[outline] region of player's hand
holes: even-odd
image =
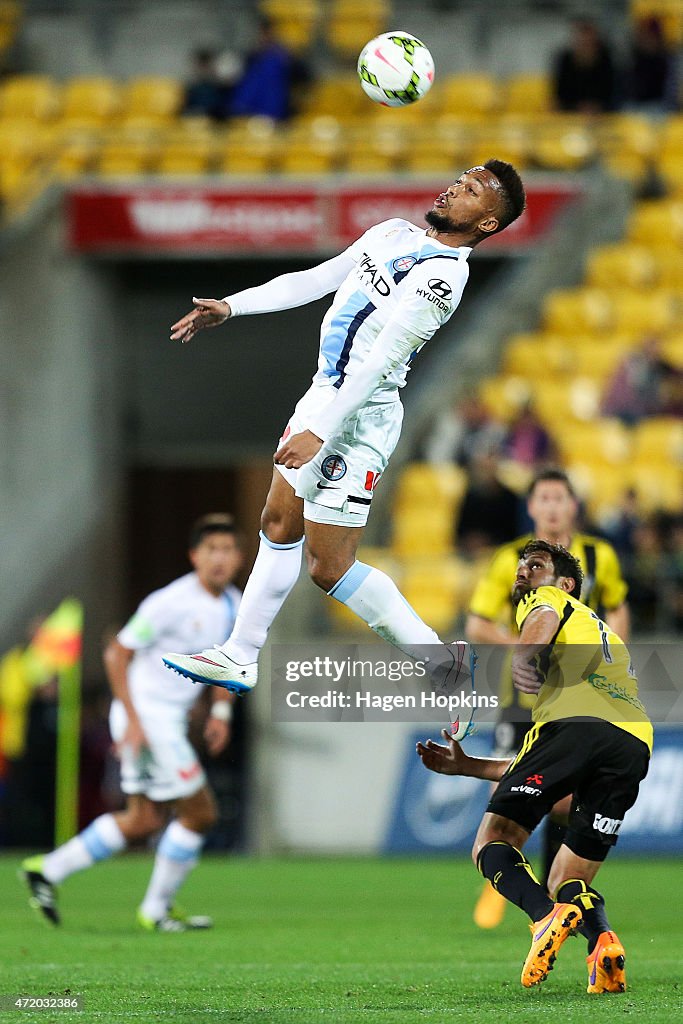
[[[464,753],[460,744],[444,729],[441,734],[446,741],[446,746],[440,745],[429,739],[425,744],[418,742],[416,746],[416,751],[424,766],[430,770],[440,774],[453,775],[468,775],[467,767],[470,760],[469,756]]]
[[[512,678],[515,688],[521,692],[534,695],[538,693],[541,687],[543,680],[533,662],[527,646],[522,646],[513,653],[511,667]]]
[[[310,431],[306,430],[299,433],[291,435],[276,452],[273,460],[275,464],[290,468],[297,469],[310,461],[319,451],[324,442]]]
[[[209,716],[204,727],[204,738],[209,756],[216,756],[222,752],[229,744],[231,736],[231,723]]]
[[[134,757],[138,756],[141,750],[148,746],[147,739],[140,723],[138,719],[129,717],[126,729],[121,740],[114,746],[115,752],[119,758],[124,747],[128,748]]]
[[[199,330],[217,326],[225,322],[231,315],[231,310],[229,304],[222,300],[197,298],[193,297],[194,309],[172,325],[170,339],[174,341],[178,340],[184,344],[191,340]]]

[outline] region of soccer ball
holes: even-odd
[[[382,34],[368,42],[359,56],[357,69],[362,89],[375,102],[385,106],[396,107],[410,104],[422,98],[430,89],[434,79],[434,62],[429,50],[420,40],[402,30]]]

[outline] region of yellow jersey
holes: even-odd
[[[624,602],[628,591],[615,550],[607,541],[594,536],[578,533],[573,535],[568,551],[579,560],[584,573],[581,600],[601,616],[617,608]],[[515,616],[511,596],[511,592],[521,552],[529,541],[535,539],[534,534],[529,533],[503,545],[497,549],[486,571],[479,581],[472,596],[468,610],[472,614],[515,630]],[[509,672],[509,662],[501,677],[500,708],[519,707],[530,709],[533,705],[533,698],[514,690]]]
[[[638,681],[634,673],[628,648],[600,617],[585,604],[555,586],[542,586],[527,593],[517,605],[516,622],[520,631],[528,615],[537,608],[552,608],[559,617],[559,624],[553,639],[536,657],[538,670],[544,681],[534,703],[532,714],[533,722],[540,723],[582,717],[602,719],[634,735],[652,750],[653,729],[644,707],[638,696]]]

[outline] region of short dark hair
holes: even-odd
[[[542,482],[549,481],[556,481],[564,484],[568,492],[573,498],[577,497],[571,481],[565,472],[558,468],[549,467],[538,472],[533,478],[528,488],[527,497],[531,497],[537,485]]]
[[[212,513],[204,515],[195,521],[190,529],[189,538],[189,546],[190,550],[194,550],[208,536],[215,533],[223,533],[237,535],[233,515],[222,513]]]
[[[517,170],[509,163],[496,159],[489,159],[483,166],[495,176],[502,186],[503,204],[503,210],[499,220],[499,226],[493,234],[498,233],[519,217],[526,207],[526,196],[523,183]]]
[[[583,582],[584,574],[579,560],[560,544],[553,544],[539,539],[535,539],[528,542],[521,553],[521,558],[525,558],[534,553],[543,552],[550,554],[556,576],[568,577],[574,580],[574,589],[571,593],[579,599]]]

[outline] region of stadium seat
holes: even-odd
[[[394,507],[413,507],[419,504],[428,506],[444,502],[452,508],[462,499],[467,485],[467,475],[461,467],[451,463],[438,464],[415,462],[407,465],[401,472],[394,496]]]
[[[573,332],[605,332],[614,324],[614,312],[612,299],[604,290],[592,288],[577,288],[573,289],[551,291],[545,299],[543,316],[544,326],[547,331],[569,335]]]
[[[676,465],[661,463],[657,465],[644,465],[639,463],[630,468],[629,479],[639,495],[639,503],[645,512],[652,512],[662,510],[679,516],[683,505],[683,471],[680,464]]]
[[[361,50],[366,43],[387,28],[388,6],[383,0],[333,0],[324,23],[325,37],[330,50],[339,57],[349,59],[356,59]]]
[[[658,282],[658,264],[650,249],[645,246],[622,242],[617,244],[604,246],[591,252],[588,259],[586,282],[591,287],[610,289],[619,288],[649,289]]]
[[[101,177],[116,178],[135,177],[149,173],[156,161],[157,147],[147,142],[119,140],[107,141],[102,145],[97,164],[97,172]]]
[[[556,435],[565,421],[587,422],[592,420],[599,414],[601,387],[599,382],[588,377],[577,377],[571,376],[565,380],[555,381],[539,378],[532,383],[532,397],[534,409],[547,428]]]
[[[508,423],[532,397],[532,388],[527,377],[516,374],[503,374],[486,378],[479,385],[480,398],[492,415]]]
[[[75,120],[60,126],[57,131],[55,171],[60,179],[69,180],[93,171],[96,165],[103,138],[104,133],[100,125],[87,121],[80,125]]]
[[[169,141],[162,145],[159,154],[155,168],[156,172],[165,176],[193,176],[204,175],[211,169],[215,146],[211,138],[200,139]]]
[[[183,104],[184,88],[182,82],[174,78],[150,77],[135,78],[128,82],[123,91],[122,105],[124,116],[139,115],[166,122],[175,118],[181,109]]]
[[[663,240],[675,243],[683,248],[683,201],[669,199],[644,201],[637,204],[629,220],[628,235],[632,241],[646,245],[662,244]]]
[[[392,550],[397,554],[406,556],[421,555],[439,555],[447,553],[452,549],[454,521],[444,508],[426,508],[421,506],[416,508],[410,507],[395,512],[393,519],[393,535]]]
[[[630,0],[630,12],[633,20],[638,20],[644,18],[655,17],[659,19],[663,26],[666,39],[670,46],[675,49],[680,47],[683,42],[683,10],[680,0]]]
[[[407,559],[401,587],[403,595],[420,617],[439,633],[450,627],[462,607],[463,580],[459,561],[452,557],[416,558]]]
[[[508,79],[503,88],[505,113],[513,114],[546,113],[551,110],[552,101],[549,77],[542,74],[530,74],[526,73],[515,75]]]
[[[63,117],[68,118],[76,117],[97,119],[103,122],[112,121],[121,109],[122,90],[118,83],[111,79],[102,77],[73,78],[65,84],[63,92]]]
[[[645,465],[655,463],[669,463],[683,468],[683,420],[672,417],[658,417],[641,421],[634,429],[634,460],[640,464]]]
[[[270,119],[264,118],[248,118],[244,120],[232,122],[219,144],[218,163],[218,170],[228,174],[244,176],[268,174],[275,168],[282,144],[281,136]]]
[[[0,89],[0,116],[4,119],[14,118],[41,121],[49,121],[58,115],[61,102],[61,89],[49,76],[35,75],[22,75],[7,79]]]
[[[547,169],[568,171],[577,170],[587,165],[596,158],[597,144],[593,133],[586,124],[571,116],[555,115],[552,119],[548,119],[543,125],[539,125],[532,142],[530,155],[539,166]]]
[[[285,46],[296,51],[300,51],[309,47],[314,37],[321,14],[320,3],[316,0],[297,0],[296,4],[288,0],[260,0],[259,10],[273,22],[276,35]]]
[[[327,174],[337,169],[342,157],[344,134],[337,119],[327,116],[320,116],[306,121],[302,124],[294,124],[285,137],[285,147],[282,154],[279,166],[280,172],[300,175]]]
[[[312,84],[304,97],[302,114],[307,117],[325,115],[332,116],[343,121],[363,113],[368,113],[370,109],[370,102],[364,95],[359,87],[357,74],[344,74],[325,77]]]
[[[441,81],[441,106],[445,113],[465,117],[473,117],[481,121],[487,118],[498,108],[500,100],[500,89],[495,79],[485,74],[461,74],[451,76]]]
[[[680,301],[674,292],[664,289],[656,289],[646,293],[635,292],[625,289],[612,292],[613,304],[613,327],[618,332],[639,332],[644,334],[665,332],[679,322]]]
[[[608,465],[626,465],[631,455],[632,443],[630,431],[617,419],[598,418],[589,423],[562,423],[555,431],[555,439],[564,460],[569,463],[587,460],[593,463],[604,463]]]

